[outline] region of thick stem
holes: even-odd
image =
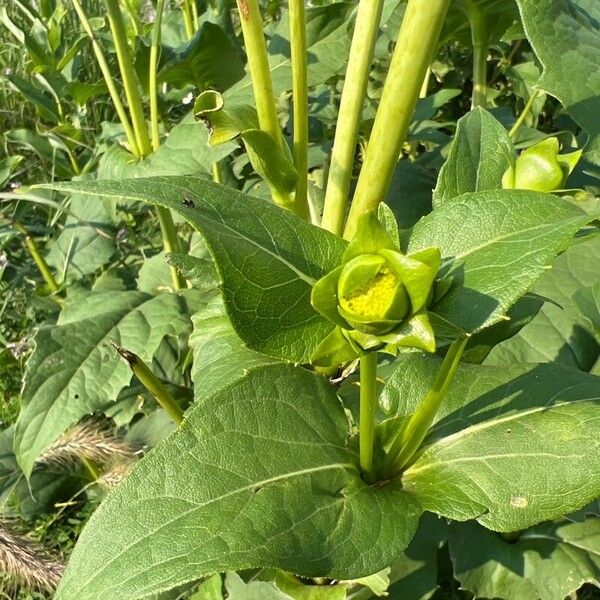
[[[181,247],[173,219],[169,209],[162,207],[157,207],[157,214],[161,230],[164,250],[166,254],[173,253],[181,253]],[[173,287],[176,291],[186,287],[185,281],[175,267],[171,266],[170,268]]]
[[[122,80],[135,135],[136,141],[142,157],[148,156],[151,152],[150,139],[148,135],[148,130],[144,115],[142,102],[139,90],[139,84],[127,42],[126,31],[118,0],[105,0],[109,23],[120,69]]]
[[[48,288],[55,294],[59,291],[59,287],[48,265],[40,253],[36,243],[24,227],[19,223],[13,221],[13,228],[24,236],[24,240],[27,248]]]
[[[139,356],[115,344],[113,344],[117,352],[128,364],[134,374],[143,386],[148,390],[176,424],[178,425],[182,424],[184,412],[165,387],[148,366],[143,362]]]
[[[308,95],[306,21],[304,0],[289,0],[289,12],[292,76],[293,123],[293,158],[298,177],[295,193],[295,213],[307,220],[309,216],[307,193],[308,177]]]
[[[158,0],[156,6],[156,16],[153,28],[149,64],[149,87],[150,115],[152,138],[152,147],[153,151],[157,151],[160,146],[158,103],[157,67],[158,63],[160,45],[162,20],[164,9],[165,0]]]
[[[430,64],[432,51],[437,42],[450,0],[409,0],[373,127],[344,235],[347,240],[354,236],[360,215],[369,210],[376,210],[379,202],[385,200],[400,153],[402,145],[405,140],[426,71]]]
[[[334,233],[341,235],[343,231],[347,204],[352,175],[355,151],[366,91],[383,4],[383,0],[361,0],[358,9],[342,94],[330,165],[321,226]]]
[[[490,38],[485,18],[480,7],[472,0],[465,0],[465,6],[471,30],[471,35],[473,47],[473,79],[472,102],[471,104],[472,108],[479,107],[485,108],[487,104],[487,59]]]
[[[427,434],[437,412],[455,375],[467,342],[467,337],[456,340],[449,348],[432,387],[408,421],[400,434],[394,441],[390,449],[385,467],[387,472],[392,476],[400,472],[411,460],[421,445]]]
[[[514,141],[515,137],[525,121],[528,115],[531,111],[536,100],[540,94],[540,90],[534,90],[529,99],[522,112],[509,132],[510,139]]]
[[[140,156],[141,153],[137,143],[133,129],[130,123],[129,118],[121,100],[113,77],[101,47],[98,42],[79,0],[71,0],[85,32],[88,36],[91,42],[94,53],[111,97],[113,104],[125,133],[130,150],[135,156]]]
[[[360,395],[359,440],[360,466],[367,479],[371,481],[375,479],[373,465],[373,456],[375,436],[375,417],[377,402],[377,353],[373,352],[360,357]]]
[[[473,64],[473,79],[472,102],[471,104],[472,108],[479,107],[485,108],[487,104],[487,63],[488,45],[478,45],[474,45]]]
[[[263,30],[262,18],[259,9],[258,0],[237,0],[237,3],[253,88],[254,96],[260,128],[270,134],[279,145],[283,143],[278,119],[266,46]]]

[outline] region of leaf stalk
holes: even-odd
[[[394,441],[388,453],[384,467],[386,472],[393,476],[402,471],[409,463],[420,447],[428,432],[430,427],[453,380],[457,370],[468,339],[466,336],[455,341],[448,350],[433,385]]]

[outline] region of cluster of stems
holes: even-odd
[[[134,156],[143,159],[160,147],[158,103],[157,68],[160,47],[162,16],[164,9],[164,0],[158,0],[156,8],[157,14],[152,34],[149,70],[150,125],[150,135],[144,112],[144,108],[140,92],[140,84],[135,70],[133,58],[128,43],[125,25],[119,0],[105,0],[106,12],[114,45],[127,107],[123,103],[115,80],[101,46],[97,40],[88,18],[79,0],[71,0],[85,32],[90,39],[94,53],[124,132],[129,149]],[[162,235],[165,252],[181,253],[181,247],[171,212],[164,208],[158,208],[157,213]],[[182,8],[184,16],[189,13],[191,20],[188,28],[188,18],[184,18],[189,37],[192,37],[198,22],[197,10],[194,19],[195,2],[185,0]],[[172,286],[176,291],[185,287],[185,282],[176,269],[171,267]]]
[[[386,80],[349,214],[348,209],[354,156],[383,5],[383,0],[360,0],[358,7],[331,158],[321,226],[350,240],[354,235],[360,215],[369,210],[374,210],[386,196],[418,100],[426,86],[430,66],[450,0],[409,0]],[[306,219],[308,215],[306,201],[308,134],[305,13],[303,0],[290,0],[290,36],[293,82],[292,91],[294,126],[293,147],[294,163],[298,173],[295,213]],[[260,127],[279,143],[283,143],[276,108],[261,17],[257,0],[237,0]],[[396,474],[408,465],[423,441],[456,370],[466,342],[461,338],[449,348],[434,385],[415,413],[394,441],[383,468],[387,477]],[[360,467],[367,481],[375,481],[379,475],[374,464],[375,416],[377,401],[377,352],[371,352],[360,358],[360,408],[359,441]],[[476,49],[477,103],[484,103],[486,47]]]

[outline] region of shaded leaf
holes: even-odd
[[[591,163],[600,164],[600,123],[596,116],[600,113],[600,6],[596,0],[517,0],[526,34],[543,67],[543,72],[537,86],[559,99],[565,108],[589,136],[589,142],[586,148],[586,157]]]
[[[197,306],[200,301],[199,293],[189,290],[182,295],[166,294],[156,296],[134,291],[118,292],[92,293],[78,300],[77,305],[69,305],[61,314],[57,325],[47,325],[40,328],[35,339],[36,348],[28,362],[20,413],[15,428],[15,454],[22,469],[29,477],[37,457],[69,427],[86,415],[103,408],[116,400],[118,393],[131,381],[131,370],[115,354],[109,342],[116,342],[149,362],[165,335],[177,335],[189,329],[190,324],[185,300]]]
[[[476,597],[495,598],[506,598],[512,600],[530,600],[537,597],[546,600],[562,600],[577,590],[585,583],[597,584],[600,577],[600,519],[590,518],[581,523],[544,523],[518,534],[516,540],[508,540],[474,523],[453,524],[450,529],[450,550],[454,566],[455,577],[461,582],[461,587],[473,593]]]

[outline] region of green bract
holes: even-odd
[[[567,154],[559,155],[559,143],[557,138],[548,138],[523,151],[513,164],[507,169],[502,178],[502,186],[506,189],[525,189],[542,192],[551,192],[564,188],[567,179],[575,167],[582,154],[581,150]]]
[[[428,248],[410,255],[403,254],[385,231],[374,212],[370,211],[361,217],[356,235],[344,253],[341,265],[316,282],[312,290],[311,301],[314,308],[336,325],[336,329],[322,341],[311,357],[311,362],[318,366],[331,367],[356,358],[367,351],[380,350],[395,354],[399,347],[412,347],[431,352],[435,351],[435,339],[427,314],[427,305],[431,298],[433,282],[440,265],[440,252],[438,248]]]

